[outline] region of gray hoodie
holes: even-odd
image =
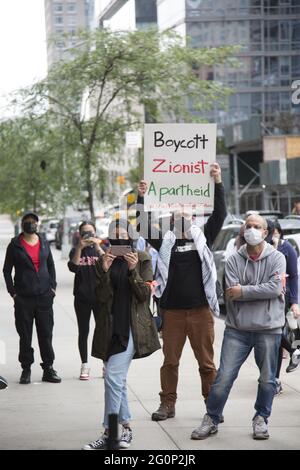
[[[226,287],[231,287],[240,284],[242,287],[242,294],[240,298],[233,300],[228,300],[227,305],[226,326],[244,331],[261,331],[265,333],[281,333],[285,320],[284,282],[286,267],[286,261],[284,256],[269,244],[265,242],[263,251],[258,259],[254,261],[249,257],[246,245],[242,246],[238,252],[229,257],[225,268],[226,280]]]

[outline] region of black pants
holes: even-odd
[[[44,295],[32,297],[22,297],[17,295],[15,299],[15,320],[16,328],[20,338],[19,347],[19,360],[23,369],[29,368],[34,361],[34,350],[32,347],[32,341],[33,325],[35,321],[40,353],[42,360],[41,368],[45,369],[53,364],[55,357],[52,345],[52,338],[54,321],[53,318],[53,300],[54,296],[51,292]]]
[[[96,307],[95,305],[81,299],[75,296],[74,302],[74,306],[77,319],[79,335],[78,333],[78,346],[81,359],[82,363],[88,363],[88,343],[89,327],[91,314],[92,310],[95,318],[96,314]]]

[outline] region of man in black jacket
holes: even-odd
[[[3,271],[7,289],[14,301],[15,317],[16,328],[20,338],[19,349],[19,360],[23,369],[20,379],[20,384],[29,384],[31,376],[31,365],[34,361],[34,351],[31,345],[32,341],[33,323],[35,321],[41,357],[43,361],[41,365],[44,371],[42,381],[57,383],[62,382],[52,366],[55,358],[52,344],[53,322],[53,302],[56,286],[56,276],[54,263],[48,242],[37,234],[39,218],[34,212],[25,213],[22,219],[22,234],[12,239],[7,248]],[[11,276],[14,267],[14,280]]]
[[[155,274],[158,282],[156,294],[160,301],[160,307],[163,313],[163,325],[162,329],[163,341],[164,364],[161,368],[161,379],[160,406],[152,415],[152,420],[157,421],[164,420],[175,416],[175,405],[177,398],[178,368],[181,355],[187,336],[188,337],[199,367],[202,385],[202,395],[206,400],[215,377],[216,371],[213,358],[214,324],[212,313],[219,315],[216,288],[216,273],[210,248],[221,228],[226,215],[225,194],[224,187],[221,181],[221,171],[220,166],[216,163],[211,165],[211,175],[215,183],[214,210],[204,227],[204,235],[199,227],[193,225],[190,214],[174,213],[174,229],[164,235],[152,225],[143,236],[158,252],[158,267],[160,272]],[[141,181],[138,188],[138,205],[141,211],[139,215],[139,221],[144,229],[147,225],[147,214],[143,209],[143,197],[147,190],[147,185],[146,181]]]

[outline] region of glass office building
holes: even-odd
[[[158,23],[160,29],[172,28],[188,38],[192,47],[231,45],[239,44],[241,48],[238,54],[240,65],[239,69],[234,68],[217,66],[207,72],[207,79],[214,79],[234,88],[236,92],[229,99],[227,111],[219,109],[217,105],[209,117],[223,125],[233,124],[248,119],[252,116],[259,116],[266,128],[271,129],[281,114],[291,114],[300,113],[300,106],[293,106],[291,98],[292,93],[291,86],[293,81],[300,78],[300,0],[175,0],[158,0]]]

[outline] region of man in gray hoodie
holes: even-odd
[[[192,432],[191,439],[204,439],[209,436],[217,433],[222,414],[232,386],[239,373],[240,368],[254,348],[255,360],[260,372],[258,383],[258,391],[255,406],[256,413],[253,419],[253,439],[269,439],[267,420],[271,413],[272,404],[276,388],[275,376],[282,329],[285,320],[284,315],[284,293],[286,262],[283,255],[264,240],[268,233],[266,220],[258,215],[251,215],[246,219],[244,237],[247,243],[227,260],[226,269],[226,292],[228,303],[226,322],[220,361],[220,366],[206,403],[207,411],[199,427]]]

